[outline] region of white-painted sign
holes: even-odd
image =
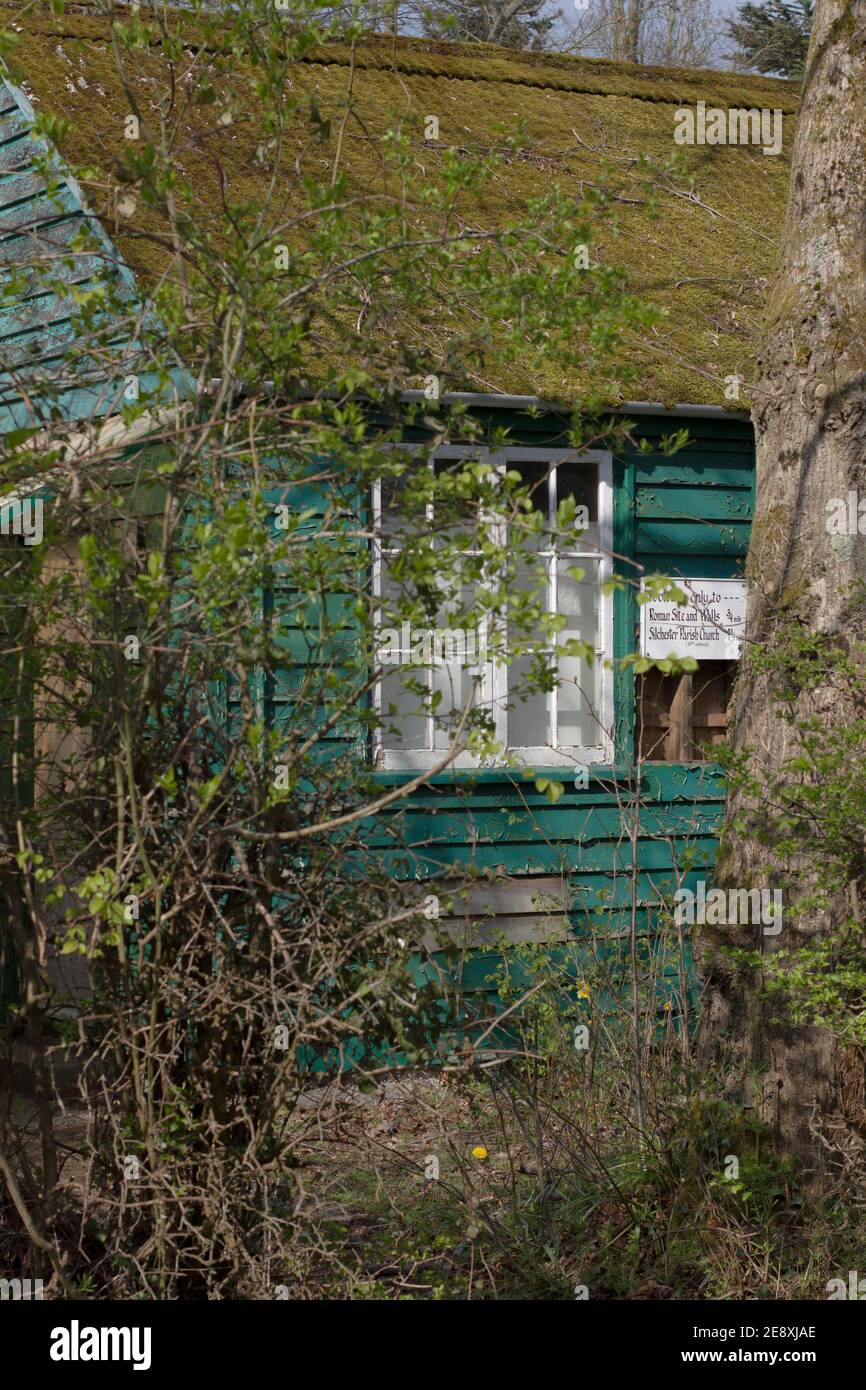
[[[666,657],[673,653],[698,659],[734,659],[739,657],[745,628],[746,586],[743,580],[688,579],[675,581],[690,599],[687,605],[681,605],[669,600],[651,600],[641,606],[641,654],[654,659]]]

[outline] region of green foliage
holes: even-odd
[[[467,382],[488,350],[523,363],[555,354],[596,383],[565,429],[574,449],[625,440],[628,428],[592,412],[624,387],[613,353],[624,334],[646,332],[660,317],[612,263],[577,270],[570,250],[616,209],[603,184],[570,195],[551,181],[518,217],[480,231],[484,193],[520,147],[513,133],[492,150],[445,146],[433,171],[418,164],[419,125],[395,99],[383,131],[370,138],[348,87],[341,112],[327,116],[292,81],[299,57],[327,37],[316,5],[247,2],[216,12],[202,5],[184,45],[147,5],[113,24],[114,53],[132,83],[144,72],[150,95],[116,169],[115,221],[144,211],[164,257],[152,299],[144,305],[90,223],[62,247],[34,247],[34,265],[3,280],[3,307],[14,314],[34,272],[64,335],[21,367],[21,399],[35,417],[8,439],[1,470],[5,487],[44,477],[52,489],[46,540],[3,572],[3,734],[11,773],[2,826],[4,912],[26,976],[15,1027],[44,1040],[55,991],[45,963],[56,940],[88,970],[89,990],[74,1015],[84,1094],[95,1120],[88,1179],[107,1213],[85,1258],[56,1217],[57,1174],[39,1180],[20,1152],[24,1199],[52,1240],[51,1269],[67,1291],[84,1275],[113,1297],[270,1296],[271,1268],[302,1264],[297,1163],[306,1123],[298,1101],[314,1075],[361,1077],[451,1053],[465,1030],[427,939],[412,851],[403,834],[399,787],[386,801],[370,759],[371,740],[394,716],[373,703],[379,629],[409,624],[489,629],[497,660],[529,651],[540,618],[538,538],[574,534],[575,513],[542,514],[517,472],[503,479],[470,450],[481,429],[464,408],[401,398],[420,379]],[[255,130],[256,156],[271,178],[255,197],[222,179],[216,226],[177,153],[176,94],[213,116],[217,133]],[[474,696],[455,711],[439,707],[424,659],[406,662],[404,691],[440,722],[444,758],[500,756],[489,709]],[[382,538],[372,534],[369,497],[381,483],[389,532],[400,548],[382,596],[369,583]],[[361,197],[346,176],[348,140],[371,151],[376,169]],[[418,453],[459,439],[470,454],[438,470],[419,466]],[[552,688],[558,675],[542,652],[515,693]],[[449,331],[422,344],[406,327],[437,313]],[[62,181],[49,153],[39,157],[60,209]],[[46,113],[39,130],[60,140],[67,132]]]
[[[776,74],[784,77],[797,78],[803,75],[810,37],[813,9],[812,0],[795,0],[795,4],[782,0],[767,0],[761,4],[746,3],[739,6],[734,19],[726,19],[725,25],[728,34],[737,44],[738,56],[749,66],[763,73]]]
[[[523,0],[519,5],[509,4],[503,0],[458,0],[427,0],[422,9],[422,30],[425,35],[434,38],[491,43],[521,49],[537,49],[544,48],[561,12],[544,13],[543,0]]]
[[[813,1025],[828,1029],[844,1044],[866,1044],[866,939],[863,934],[866,869],[862,828],[866,812],[866,645],[815,633],[797,624],[769,649],[757,649],[752,658],[756,674],[770,681],[774,710],[787,750],[778,769],[768,769],[758,750],[722,751],[730,786],[743,797],[744,808],[726,834],[747,837],[761,845],[768,856],[767,874],[784,891],[784,928],[773,951],[758,952],[742,947],[730,953],[743,969],[760,970],[764,992],[778,1007],[778,1017],[796,1025]],[[816,690],[834,707],[831,719],[807,705]],[[861,592],[851,594],[853,604],[862,603]]]

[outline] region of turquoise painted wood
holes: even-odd
[[[158,378],[141,362],[139,345],[125,340],[125,324],[118,324],[118,336],[113,338],[111,311],[96,320],[96,333],[103,334],[118,356],[117,378],[106,381],[103,355],[89,349],[75,322],[77,308],[74,296],[99,286],[109,289],[118,304],[134,308],[140,303],[133,275],[97,218],[90,212],[79,185],[52,145],[33,133],[35,114],[27,96],[8,80],[0,80],[0,274],[4,290],[0,310],[0,433],[35,427],[53,418],[52,411],[69,421],[98,417],[119,412],[127,373],[138,374],[140,395],[157,390]],[[190,386],[179,364],[172,374],[172,389],[183,395]],[[38,384],[51,377],[50,398],[40,398]],[[73,342],[77,351],[65,359]]]
[[[711,874],[724,812],[724,782],[715,765],[645,765],[638,786],[633,758],[635,715],[634,678],[629,672],[617,672],[615,694],[616,763],[594,769],[587,789],[578,790],[568,783],[555,806],[535,790],[534,780],[500,768],[442,774],[366,827],[367,852],[382,857],[396,877],[429,881],[469,869],[508,878],[561,875],[569,886],[571,931],[576,942],[606,934],[612,951],[621,953],[623,937],[631,928],[631,903],[636,901],[636,935],[650,951],[657,932],[661,905],[679,885]],[[746,425],[695,422],[693,442],[671,460],[660,453],[628,451],[614,462],[614,549],[652,571],[727,578],[740,573],[754,497],[752,440]],[[290,726],[303,673],[321,658],[305,631],[311,615],[294,613],[293,595],[278,584],[262,600],[284,620],[285,670],[262,689],[263,712],[274,724]],[[498,954],[482,949],[460,955],[460,987],[489,1001],[496,994],[491,980],[503,966]],[[638,610],[631,592],[615,595],[614,654],[620,658],[637,646]],[[563,442],[555,426],[509,415],[513,442],[553,446]],[[357,742],[357,729],[332,729],[327,749],[336,753]],[[663,990],[683,991],[675,965],[666,960],[658,971]],[[642,422],[640,437],[656,444],[665,425],[654,416]],[[376,773],[372,779],[384,788],[410,779],[410,773]],[[231,728],[237,697],[229,684],[223,693],[226,720]],[[7,997],[14,988],[14,963],[7,968],[3,987]],[[638,824],[633,851],[628,825],[636,815]],[[664,530],[666,550],[661,551],[653,523]],[[341,595],[328,602],[339,613]],[[634,576],[633,567],[622,563],[622,572]],[[323,515],[328,502],[315,498]],[[295,504],[310,506],[306,496]]]
[[[724,783],[717,765],[645,765],[638,788],[634,764],[635,690],[633,674],[626,670],[615,672],[615,766],[594,769],[588,788],[578,791],[566,781],[563,797],[553,806],[520,774],[496,769],[441,774],[366,827],[367,852],[382,858],[396,877],[430,883],[468,872],[528,880],[559,875],[569,888],[571,934],[579,951],[563,964],[564,978],[597,953],[603,937],[612,979],[626,970],[633,900],[636,905],[634,927],[646,967],[658,975],[658,1004],[693,996],[695,981],[689,957],[683,981],[677,955],[658,958],[662,915],[676,888],[711,876],[724,814]],[[690,443],[671,458],[661,451],[660,440],[681,422],[648,415],[636,423],[634,445],[614,460],[614,550],[645,570],[680,577],[730,578],[742,573],[754,501],[753,440],[749,424],[732,421],[689,421]],[[299,679],[317,657],[308,647],[301,622],[291,616],[292,595],[275,592],[270,602],[289,619],[284,639],[288,665],[267,691],[269,718],[290,727]],[[439,967],[484,1006],[496,1005],[496,977],[503,968],[502,952],[461,950],[458,961],[439,957]],[[550,447],[567,445],[560,418],[490,410],[490,427],[508,427],[511,444]],[[637,649],[638,608],[631,590],[614,595],[614,654],[618,659]],[[412,779],[412,773],[375,773],[373,781],[384,789]],[[356,736],[350,729],[332,731],[327,749],[335,750]],[[624,559],[619,571],[634,580],[636,569]],[[634,851],[628,828],[637,815]],[[509,954],[519,975],[520,951]]]
[[[603,932],[621,953],[623,933],[630,931],[632,897],[637,902],[636,934],[650,946],[657,937],[662,902],[677,889],[711,876],[724,814],[724,783],[719,767],[709,764],[644,766],[640,790],[639,829],[633,854],[627,832],[634,805],[635,686],[631,672],[615,673],[616,767],[595,769],[588,788],[578,791],[568,785],[560,801],[551,807],[530,782],[494,771],[446,774],[415,795],[410,806],[397,815],[406,852],[387,849],[387,815],[369,836],[399,875],[427,879],[469,869],[510,876],[562,874],[569,885],[571,930],[575,939]],[[751,426],[733,421],[689,421],[690,444],[669,458],[657,446],[681,422],[654,416],[637,421],[634,446],[614,461],[614,549],[645,569],[678,577],[732,578],[742,574],[754,504],[754,458]],[[478,950],[461,955],[459,977],[462,990],[494,1004],[496,975],[504,967],[501,953]],[[567,443],[552,418],[531,419],[501,412],[495,422],[509,426],[511,443],[553,447]],[[631,591],[614,596],[614,656],[620,658],[638,647],[638,607]],[[666,959],[659,968],[659,1005],[694,994],[696,982],[687,956],[687,980],[681,980],[677,959]],[[383,784],[398,780],[403,774],[378,774]],[[634,578],[634,566],[622,562],[620,572]],[[651,445],[648,453],[638,451],[641,440]]]
[[[134,299],[134,279],[98,222],[87,211],[81,191],[52,148],[31,132],[35,115],[26,96],[8,81],[0,81],[0,260],[3,268],[4,300],[0,315],[0,351],[4,368],[0,376],[0,429],[3,433],[38,423],[33,417],[33,403],[25,403],[22,391],[50,365],[59,363],[74,337],[74,303],[66,287],[86,290],[108,275],[122,295]],[[59,403],[66,418],[76,419],[115,408],[103,382],[85,383],[79,380],[60,385]],[[86,228],[93,242],[90,248],[76,249],[73,242]]]

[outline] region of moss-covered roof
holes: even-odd
[[[355,53],[354,97],[371,133],[385,130],[390,106],[408,104],[421,116],[438,114],[442,146],[495,147],[502,127],[524,130],[518,155],[508,157],[496,172],[485,199],[483,216],[491,230],[517,216],[552,180],[575,192],[599,179],[603,166],[613,171],[619,234],[602,235],[595,251],[631,272],[636,292],[667,310],[667,318],[645,341],[627,348],[641,363],[639,396],[650,401],[726,404],[724,378],[736,373],[744,383],[739,405],[747,404],[766,284],[774,269],[787,192],[788,164],[798,93],[797,84],[731,73],[645,67],[596,59],[417,40],[370,39]],[[53,17],[46,5],[21,20],[0,4],[0,24],[22,31],[14,62],[36,110],[57,112],[73,122],[62,150],[74,164],[109,169],[124,147],[123,122],[130,105],[117,76],[105,21],[84,11]],[[177,162],[198,192],[202,218],[212,216],[220,195],[211,154],[216,150],[232,198],[253,199],[267,173],[254,162],[255,141],[243,126],[217,126],[213,106],[186,106]],[[783,113],[783,154],[768,158],[758,146],[674,145],[675,110],[700,101],[711,107],[779,108]],[[345,99],[350,70],[350,49],[336,42],[310,54],[292,67],[292,83],[313,96],[324,119]],[[465,389],[510,391],[573,400],[577,386],[553,361],[539,378],[511,367],[454,385]],[[160,249],[133,237],[119,220],[107,228],[135,273],[144,276],[160,270]],[[655,178],[656,215],[651,215],[643,156],[663,167],[678,151],[680,170]],[[133,75],[142,109],[154,109],[149,56],[142,53]],[[419,159],[429,166],[438,152],[419,135]],[[347,163],[364,161],[363,145],[348,139]]]

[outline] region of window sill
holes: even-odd
[[[569,769],[560,764],[544,766],[539,763],[528,775],[525,769],[504,767],[488,768],[456,768],[426,778],[426,784],[436,786],[458,785],[462,787],[474,784],[489,785],[493,784],[508,785],[530,789],[535,779],[545,779],[562,782],[567,792],[574,792],[573,777],[568,775]],[[636,773],[634,764],[593,764],[588,767],[588,785],[631,781]],[[657,777],[662,768],[671,772],[700,770],[714,780],[724,774],[720,764],[709,762],[660,763],[643,764],[643,779]],[[420,769],[383,770],[371,768],[371,774],[375,781],[384,786],[395,786],[415,780],[421,773]]]

